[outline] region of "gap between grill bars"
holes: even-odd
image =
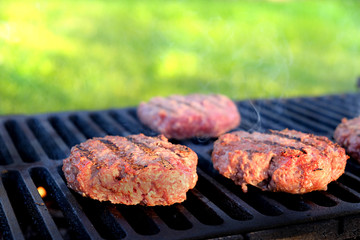
[[[62,160],[69,155],[71,147],[89,138],[110,135],[125,135],[141,133],[152,136],[157,134],[140,123],[137,117],[135,108],[126,108],[89,112],[72,112],[45,114],[29,116],[0,116],[0,166],[1,170],[0,193],[0,236],[5,239],[183,239],[215,238],[228,236],[240,239],[274,238],[300,236],[324,237],[343,239],[360,237],[358,227],[360,216],[360,165],[353,160],[349,160],[345,174],[337,181],[330,184],[327,191],[321,191],[300,195],[264,192],[254,187],[249,187],[249,192],[245,193],[230,180],[223,177],[213,169],[210,159],[214,138],[204,139],[197,138],[173,142],[184,144],[196,151],[199,157],[198,175],[199,179],[196,187],[188,192],[186,202],[164,207],[150,207],[117,205],[85,198],[67,188],[62,169]],[[360,94],[345,94],[307,98],[249,100],[236,102],[242,117],[242,122],[238,129],[263,132],[273,128],[279,130],[287,128],[325,136],[331,138],[334,130],[344,117],[351,118],[360,114]],[[46,196],[39,196],[38,187],[45,188]]]

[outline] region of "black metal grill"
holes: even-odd
[[[210,156],[214,139],[193,139],[177,142],[188,146],[197,152],[199,157],[199,180],[195,188],[189,191],[185,202],[171,206],[161,207],[126,206],[100,202],[83,197],[67,188],[61,168],[63,159],[68,155],[72,146],[92,137],[111,135],[128,135],[142,132],[148,135],[156,135],[137,120],[135,107],[102,111],[57,113],[28,116],[0,116],[0,167],[1,171],[0,192],[0,225],[1,237],[5,239],[192,239],[227,237],[242,239],[301,237],[346,239],[360,236],[360,165],[353,160],[349,160],[345,174],[337,181],[329,184],[328,190],[299,195],[263,192],[254,187],[249,187],[249,192],[245,194],[229,180],[219,175],[212,167]],[[242,116],[241,129],[251,131],[263,131],[288,128],[326,136],[331,138],[334,130],[343,117],[351,118],[360,115],[360,94],[346,94],[308,98],[302,98],[241,101],[237,103]],[[37,189],[40,185],[47,190],[47,197],[41,198]]]

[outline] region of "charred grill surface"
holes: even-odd
[[[248,193],[243,193],[242,188],[220,174],[212,167],[211,158],[215,138],[196,138],[172,142],[182,144],[194,150],[199,155],[198,170],[199,179],[195,187],[187,193],[187,200],[179,204],[155,207],[131,206],[101,202],[84,197],[67,187],[62,169],[64,156],[69,156],[72,147],[79,144],[76,150],[81,158],[94,159],[96,152],[80,143],[92,138],[100,138],[93,143],[106,149],[109,155],[124,156],[116,140],[103,137],[107,135],[119,135],[124,137],[127,143],[134,142],[132,146],[148,156],[153,156],[153,147],[164,148],[164,143],[136,145],[137,141],[126,136],[142,133],[154,136],[154,132],[140,122],[136,115],[137,108],[128,108],[91,112],[77,112],[57,113],[27,116],[0,116],[0,237],[7,239],[154,239],[199,239],[229,236],[239,239],[251,239],[298,238],[311,237],[315,239],[347,239],[360,237],[358,229],[360,222],[360,165],[355,159],[349,159],[344,174],[336,181],[329,184],[327,190],[298,195],[283,193],[265,192],[253,186],[248,186]],[[242,130],[248,132],[257,131],[266,134],[274,134],[296,143],[301,142],[301,137],[285,135],[279,132],[269,132],[269,129],[281,130],[286,128],[316,135],[322,135],[332,139],[335,128],[344,117],[350,119],[360,115],[360,94],[346,94],[309,98],[278,99],[266,100],[242,101],[235,102],[242,116],[241,124],[235,131]],[[141,165],[134,160],[128,155],[127,161],[134,171],[150,168],[146,165]],[[309,153],[307,148],[294,143],[289,150],[303,154]],[[180,148],[167,153],[176,158],[187,154],[187,148]],[[315,138],[305,143],[317,149],[325,140],[321,138]],[[173,163],[166,158],[158,162],[165,168],[172,168]],[[46,196],[41,197],[37,189],[40,185],[47,191]],[[119,181],[128,175],[120,170],[115,179]],[[93,164],[90,170],[94,173],[99,170],[100,164]],[[323,165],[312,169],[315,173],[324,171]],[[248,153],[257,155],[257,151],[249,149]],[[261,184],[267,185],[269,181],[267,177]],[[259,141],[260,146],[270,142]],[[270,163],[277,159],[269,158]]]

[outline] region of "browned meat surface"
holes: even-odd
[[[149,102],[140,104],[137,113],[140,121],[155,131],[165,135],[168,138],[182,139],[194,137],[216,137],[238,126],[240,122],[240,115],[234,102],[222,95],[216,94],[211,95],[197,94],[193,94],[185,96],[175,95],[167,97],[158,97],[152,98]]]
[[[142,134],[124,137],[116,136],[108,136],[101,138],[93,138],[73,147],[71,151],[71,155],[63,161],[63,170],[69,187],[83,195],[102,201],[109,201],[129,205],[133,205],[138,204],[150,206],[159,205],[169,205],[186,200],[186,192],[194,187],[197,181],[196,164],[197,166],[197,154],[186,146],[171,144],[165,137],[161,135],[157,137],[148,137]]]
[[[334,137],[335,141],[345,148],[348,154],[353,158],[360,162],[360,117],[355,118],[349,120],[345,118],[342,121],[337,127],[334,133]]]
[[[348,157],[345,153],[345,150],[325,137],[316,136],[288,129],[280,131],[271,131],[271,133],[251,133],[240,131],[222,135],[214,144],[212,159],[214,166],[222,175],[233,180],[236,184],[241,185],[244,192],[247,192],[247,184],[255,186],[263,190],[278,192],[278,191],[292,193],[296,194],[310,192],[316,190],[326,190],[328,183],[337,179],[343,174]]]

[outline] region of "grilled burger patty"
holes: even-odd
[[[222,175],[233,180],[236,184],[241,185],[244,192],[247,192],[247,184],[255,186],[263,190],[278,192],[278,191],[296,194],[310,192],[316,190],[326,190],[328,183],[337,179],[343,174],[348,157],[345,153],[345,150],[325,137],[316,136],[288,129],[280,131],[272,131],[269,133],[260,133],[256,132],[252,133],[241,131],[234,132],[222,135],[214,144],[214,148],[212,154],[212,159],[214,166]]]
[[[169,205],[186,200],[186,192],[194,187],[198,178],[196,173],[197,157],[196,153],[186,146],[171,144],[165,136],[151,137],[140,134],[138,135],[130,135],[126,137],[116,136],[108,136],[101,138],[93,138],[73,147],[70,156],[63,161],[63,170],[69,187],[83,195],[102,201],[109,201],[129,205],[133,205],[138,204],[150,206],[159,205]]]
[[[154,97],[149,102],[140,104],[138,108],[137,114],[141,122],[149,127],[153,130],[162,134],[169,138],[182,139],[194,137],[216,137],[238,126],[240,122],[240,115],[234,102],[222,95],[216,94],[209,95],[199,94],[194,94],[186,96],[174,95],[167,97]]]
[[[353,158],[360,162],[360,117],[355,118],[349,120],[345,118],[342,121],[337,127],[334,132],[334,137],[335,141],[345,148],[348,154]]]

